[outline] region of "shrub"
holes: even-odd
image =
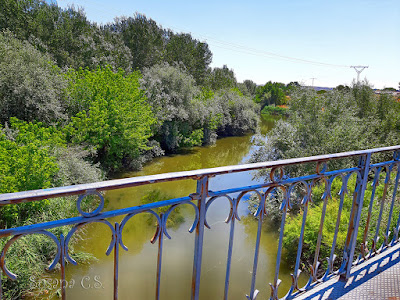
[[[269,106],[265,106],[261,111],[262,114],[269,115],[286,115],[288,114],[288,110],[287,107],[281,106],[275,106],[267,105]]]

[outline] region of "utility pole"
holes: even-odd
[[[359,82],[359,76],[362,71],[366,68],[368,68],[368,66],[350,66],[350,68],[354,68],[357,73],[357,85]]]
[[[312,89],[314,86],[314,80],[318,78],[309,78],[312,79]]]

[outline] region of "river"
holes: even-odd
[[[156,267],[158,243],[151,244],[150,240],[155,231],[154,221],[146,213],[134,217],[125,226],[123,240],[129,251],[120,248],[119,299],[153,299],[155,294]],[[74,280],[73,287],[67,289],[67,299],[112,299],[113,287],[113,254],[108,257],[104,254],[110,241],[110,229],[104,224],[87,225],[85,232],[80,233],[86,238],[76,248],[92,254],[98,259],[90,264],[67,265],[67,281]],[[165,239],[163,257],[160,299],[190,300],[194,242],[194,233],[187,232],[193,221],[193,208],[187,205],[182,207],[175,223],[169,229],[172,240]],[[145,166],[142,171],[126,173],[121,177],[129,177],[240,164],[245,162],[255,148],[251,143],[253,135],[221,138],[212,146],[194,148],[185,153],[157,158]],[[206,216],[212,230],[205,229],[200,299],[222,299],[223,295],[230,224],[223,223],[229,212],[229,202],[222,200],[213,203]],[[241,221],[236,223],[229,295],[229,299],[245,299],[245,295],[249,293],[252,272],[257,223],[249,213],[246,202],[242,202],[239,206]],[[172,198],[188,195],[195,192],[196,184],[194,180],[178,181],[110,191],[106,192],[106,211],[141,204],[142,198],[149,195]],[[268,298],[270,293],[269,282],[273,281],[277,248],[278,232],[270,232],[264,228],[261,242],[256,287],[260,290],[259,299]],[[249,172],[221,175],[210,179],[210,190],[217,190],[254,183],[253,174]],[[282,262],[279,278],[283,280],[279,290],[282,297],[289,288],[291,281],[289,268]],[[262,119],[261,134],[266,135],[273,126],[277,118],[271,117]],[[299,283],[304,283],[306,279],[302,276]],[[121,221],[120,217],[109,221]]]

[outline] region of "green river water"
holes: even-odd
[[[156,272],[158,243],[151,244],[150,240],[155,232],[154,220],[149,219],[148,213],[133,217],[126,225],[123,234],[123,240],[129,251],[120,248],[119,283],[119,299],[154,299],[155,294]],[[105,252],[110,242],[110,229],[104,224],[86,225],[86,231],[81,233],[86,238],[78,245],[78,249],[92,254],[98,259],[90,264],[67,265],[67,280],[74,283],[67,290],[67,299],[112,299],[113,287],[113,253],[106,257]],[[190,300],[193,261],[194,233],[187,232],[193,221],[193,208],[185,204],[180,211],[182,222],[169,228],[171,240],[164,237],[164,246],[161,285],[161,299]],[[141,171],[124,174],[120,177],[129,177],[197,169],[240,164],[245,162],[254,148],[251,143],[252,135],[237,137],[220,138],[215,145],[195,148],[186,153],[158,158],[149,163]],[[206,216],[212,230],[205,229],[200,297],[202,299],[222,299],[223,296],[230,224],[224,222],[230,208],[227,200],[222,198],[213,203]],[[242,202],[239,206],[241,221],[236,223],[229,294],[229,299],[245,299],[245,295],[249,293],[252,273],[257,226],[257,222],[249,213],[246,202]],[[138,205],[143,197],[153,192],[172,198],[188,195],[196,191],[196,183],[193,179],[184,181],[170,182],[110,191],[105,194],[106,204],[105,210],[110,210]],[[279,232],[269,232],[264,228],[261,241],[256,287],[260,292],[258,299],[269,298],[270,288],[268,283],[273,281]],[[217,190],[247,185],[254,183],[253,174],[248,172],[222,175],[210,179],[210,190]],[[290,269],[282,262],[279,278],[283,280],[280,287],[280,296],[284,295],[291,285]],[[265,136],[273,126],[277,118],[270,117],[262,120],[261,133]],[[305,283],[307,277],[301,276],[300,286]],[[109,222],[120,221],[121,217]]]

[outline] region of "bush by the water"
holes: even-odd
[[[281,115],[286,116],[288,113],[288,107],[286,106],[280,105],[282,106],[277,106],[267,105],[269,106],[265,106],[261,111],[261,114],[270,115]]]

